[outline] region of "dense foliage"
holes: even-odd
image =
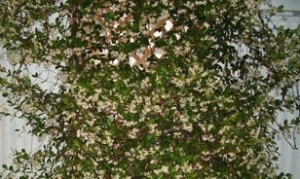
[[[70,0],[63,1],[53,0],[0,0],[0,39],[7,54],[3,57],[11,63],[12,68],[1,67],[1,92],[7,103],[13,110],[4,110],[0,113],[4,116],[9,115],[25,119],[31,127],[31,133],[40,139],[46,141],[38,151],[16,151],[14,164],[10,167],[4,166],[10,170],[9,177],[34,178],[273,178],[278,175],[276,166],[273,161],[277,158],[276,150],[275,135],[290,128],[289,124],[281,125],[275,121],[277,112],[281,110],[293,110],[294,99],[289,95],[289,89],[299,80],[299,30],[295,30],[273,27],[267,20],[281,8],[269,7],[268,11],[260,11],[259,6],[270,4],[264,1],[214,0],[164,0],[160,1],[148,0],[143,1],[137,0],[82,1]],[[46,90],[37,83],[42,73],[51,71],[59,79],[55,85],[55,90]],[[29,70],[34,64],[45,69],[39,73]],[[281,98],[271,95],[275,89],[283,93]],[[239,52],[240,47],[244,47],[248,52]]]

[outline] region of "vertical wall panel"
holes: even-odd
[[[294,149],[287,143],[289,142],[293,145],[294,143],[293,136],[292,132],[288,134],[286,134],[288,142],[281,137],[278,141],[279,152],[281,153],[278,163],[281,170],[282,171],[287,172],[293,174],[293,178],[298,179],[300,179],[300,168],[299,170],[300,162],[300,136],[298,132],[295,133],[296,141],[296,145],[298,149]],[[278,26],[284,26],[288,28],[295,29],[300,23],[300,0],[298,0],[280,1],[276,0],[276,5],[278,5],[282,4],[285,6],[286,12],[284,12],[280,15],[275,16],[273,19],[273,23],[277,25]],[[298,112],[296,110],[293,114],[286,112],[280,112],[278,115],[278,121],[282,123],[285,119],[290,120],[297,117],[298,116]]]

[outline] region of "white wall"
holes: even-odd
[[[292,148],[288,143],[288,142],[281,137],[278,141],[279,152],[281,153],[281,157],[280,157],[278,162],[279,166],[282,171],[287,172],[293,174],[293,178],[298,179],[300,179],[300,136],[298,132],[295,133],[297,150]],[[273,17],[273,23],[277,25],[278,26],[282,25],[288,28],[294,29],[295,28],[300,24],[300,0],[284,0],[286,1],[278,0],[274,0],[274,5],[279,5],[283,4],[285,12],[284,12],[280,15]],[[278,122],[282,122],[286,119],[290,119],[295,118],[298,114],[297,110],[294,114],[291,114],[287,112],[282,112],[278,114]],[[295,144],[294,143],[292,136],[293,136],[292,131],[291,133],[286,135],[288,139],[288,140],[291,144]]]
[[[284,5],[284,10],[287,11],[300,11],[300,0],[273,0],[273,4],[277,6],[282,5]]]
[[[3,163],[7,165],[11,164],[13,158],[12,153],[13,155],[13,150],[20,150],[24,149],[30,153],[38,150],[45,141],[46,140],[40,141],[35,137],[27,133],[30,129],[26,124],[26,120],[15,117],[10,116],[8,117],[0,118],[0,175],[1,173]],[[32,81],[40,85],[42,89],[51,92],[57,92],[59,87],[55,84],[61,83],[60,82],[56,75],[55,71],[56,71],[54,66],[46,69],[41,66],[37,65],[30,65],[28,68],[33,75],[36,71],[40,75],[38,79],[32,77]],[[12,113],[14,112],[8,105],[5,100],[5,98],[0,95],[0,111],[3,111],[7,112]],[[4,50],[0,48],[0,56],[3,56],[0,59],[0,65],[5,67],[13,71],[13,66],[9,65],[11,64],[5,60],[5,54],[3,59]],[[21,130],[16,133],[16,129]],[[0,90],[3,90],[0,86]],[[0,76],[2,75],[0,72]]]

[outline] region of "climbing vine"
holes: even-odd
[[[34,178],[256,178],[290,177],[284,174],[279,175],[274,161],[277,156],[275,137],[283,131],[289,131],[295,124],[276,122],[276,115],[280,110],[294,111],[297,100],[290,93],[294,84],[299,80],[299,29],[294,30],[270,26],[267,20],[283,7],[272,7],[269,1],[203,0],[165,0],[159,1],[119,0],[99,1],[17,0],[13,1],[3,0],[0,3],[0,37],[5,53],[2,60],[9,62],[10,67],[1,66],[1,92],[8,106],[14,110],[1,110],[2,116],[11,116],[24,119],[31,128],[30,133],[43,142],[40,149],[33,152],[24,150],[15,152],[14,163],[10,166],[2,166],[9,172],[7,177]],[[43,87],[42,73],[55,73],[51,89]],[[270,6],[267,11],[260,10],[261,5]],[[240,51],[241,46],[247,50],[246,54]],[[273,91],[279,91],[280,96],[273,95]],[[37,66],[42,69],[38,72],[34,70]]]

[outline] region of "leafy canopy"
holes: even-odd
[[[14,111],[2,110],[2,116],[13,116],[24,119],[31,128],[30,133],[45,141],[38,151],[16,151],[14,164],[10,167],[4,166],[10,172],[8,177],[33,178],[275,178],[277,169],[273,162],[277,158],[274,135],[290,128],[289,124],[281,125],[275,121],[277,112],[281,110],[294,110],[295,99],[287,94],[299,78],[299,29],[294,30],[269,26],[268,18],[282,8],[270,7],[270,11],[259,10],[261,5],[270,3],[265,1],[209,0],[164,0],[160,1],[120,0],[99,1],[49,0],[0,0],[0,38],[6,53],[4,57],[10,64],[10,68],[1,66],[1,91],[6,102]],[[41,80],[43,73],[54,73],[57,79],[50,90],[42,86],[46,81]],[[270,94],[276,89],[282,92],[283,98],[277,98]],[[44,69],[37,73],[32,67]],[[245,53],[241,51],[241,47],[245,49]],[[282,173],[278,178],[285,177]]]

